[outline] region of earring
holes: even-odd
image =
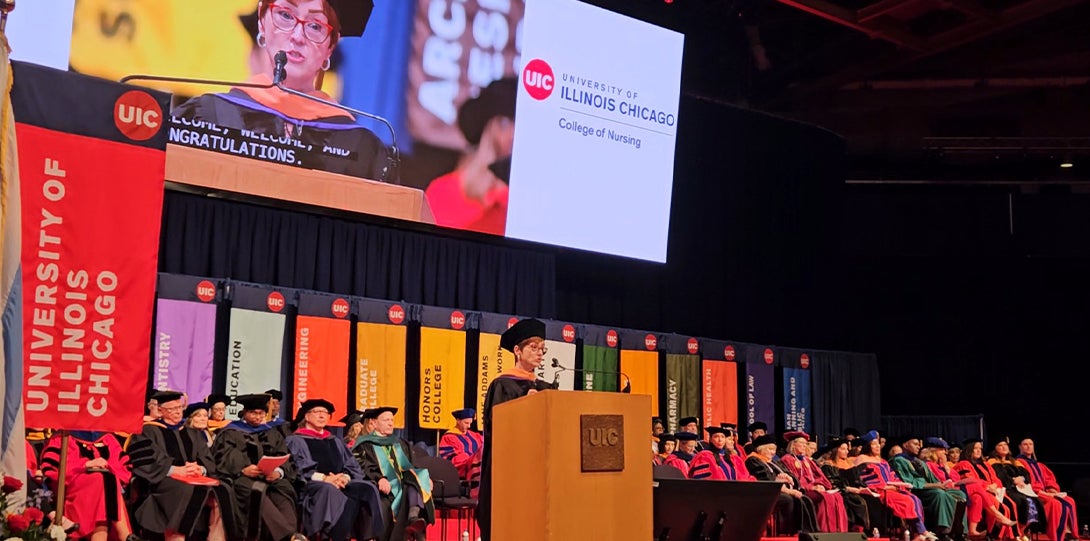
[[[323,63],[321,67],[322,71],[326,71],[330,69],[331,65],[331,60],[327,57]]]
[[[256,43],[259,48],[265,48],[267,41],[265,37],[261,31],[259,31],[256,37]]]

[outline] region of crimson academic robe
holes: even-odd
[[[799,480],[799,488],[814,502],[817,520],[820,530],[824,532],[846,532],[848,524],[846,508],[841,494],[830,492],[834,487],[811,457],[803,455],[788,455],[781,457],[781,464],[795,477]]]
[[[896,517],[907,520],[919,520],[917,533],[924,532],[923,523],[924,511],[922,503],[918,497],[910,492],[908,488],[889,484],[903,482],[886,460],[870,457],[864,458],[860,456],[857,460],[856,468],[863,484],[879,495],[880,500]]]
[[[689,465],[689,477],[693,479],[722,480],[734,480],[751,481],[756,480],[749,472],[740,456],[732,453],[728,456],[723,452],[716,452],[713,446],[713,450],[701,451],[695,455]]]
[[[72,535],[76,537],[88,537],[99,522],[122,523],[131,528],[123,492],[132,478],[127,457],[114,435],[106,433],[73,432],[69,438],[65,478],[65,516],[80,526]],[[41,468],[43,474],[56,488],[58,481],[62,439],[59,433],[50,439],[42,453]],[[97,458],[105,459],[107,463],[106,471],[87,471],[85,464]]]
[[[681,451],[676,451],[664,458],[664,465],[672,466],[680,471],[684,477],[689,478],[690,476],[690,463],[695,456]]]
[[[1019,454],[1016,458],[1029,474],[1027,479],[1044,508],[1044,512],[1047,524],[1047,533],[1049,541],[1058,541],[1063,539],[1065,530],[1078,536],[1078,526],[1075,501],[1068,495],[1060,496],[1053,494],[1060,491],[1055,475],[1045,464],[1040,462],[1035,458]]]
[[[982,509],[978,510],[973,508],[977,507],[982,508],[993,505],[1009,520],[1018,521],[1017,504],[1006,495],[1001,501],[988,487],[1003,487],[1002,482],[997,478],[993,469],[983,460],[978,461],[962,460],[952,468],[952,473],[962,480],[971,480],[976,488],[966,489],[969,499],[967,512],[971,523],[979,522],[982,516],[988,519],[986,523],[989,531],[993,531],[998,527],[998,538],[1005,539],[1023,536],[1017,524],[1013,527],[1004,526],[996,523],[994,516],[984,513]],[[977,490],[983,490],[982,494]],[[978,498],[980,503],[975,502]]]
[[[480,433],[470,430],[464,433],[455,428],[446,432],[442,437],[439,443],[438,455],[452,463],[458,471],[461,480],[474,486],[479,484],[482,453],[483,453],[483,437]]]

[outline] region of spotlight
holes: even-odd
[[[1059,165],[1060,168],[1067,169],[1073,168],[1074,166],[1073,160],[1070,154],[1066,154],[1060,162]]]

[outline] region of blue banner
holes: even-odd
[[[766,422],[772,431],[776,425],[773,421],[775,414],[775,375],[772,350],[763,346],[753,345],[744,345],[745,373],[745,418],[744,422],[747,426],[757,421]]]
[[[810,433],[811,429],[811,384],[810,373],[807,369],[797,368],[783,368],[783,393],[784,431],[800,430]]]

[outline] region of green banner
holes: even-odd
[[[617,387],[619,363],[619,350],[612,348],[601,346],[585,345],[583,349],[583,370],[582,375],[583,389],[587,390],[615,392],[619,389]]]
[[[664,388],[665,394],[663,398],[666,428],[669,433],[677,432],[679,419],[690,416],[701,418],[701,392],[700,359],[698,355],[678,354],[666,354],[666,379]]]

